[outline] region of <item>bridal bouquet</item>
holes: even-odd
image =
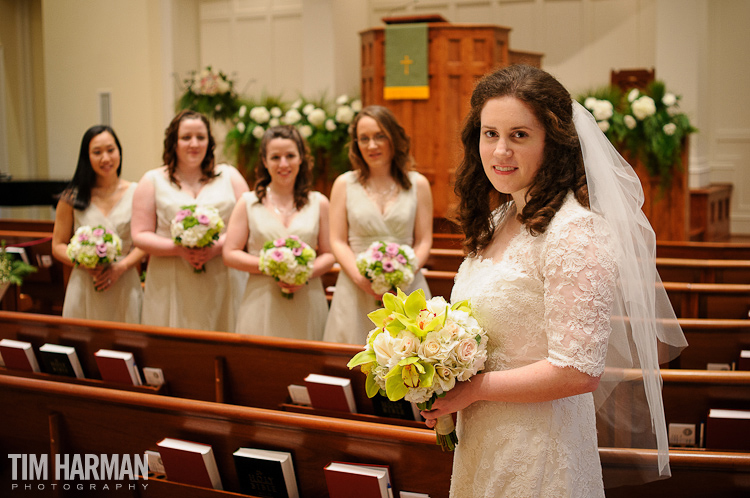
[[[173,241],[179,245],[190,248],[199,248],[210,247],[218,239],[220,234],[224,227],[224,223],[217,209],[210,206],[204,206],[190,205],[188,206],[183,206],[172,221],[170,226],[170,230]],[[205,272],[205,267],[195,270],[195,272]]]
[[[259,267],[262,272],[278,281],[294,285],[301,285],[306,283],[311,275],[316,254],[315,250],[294,234],[285,239],[281,238],[265,243],[260,253]],[[282,295],[291,300],[295,295],[282,287]]]
[[[416,264],[416,256],[411,246],[375,241],[366,250],[358,255],[356,259],[356,265],[360,273],[371,281],[373,289],[377,294],[384,294],[399,287],[408,287],[414,279],[413,269]]]
[[[99,265],[105,265],[114,262],[116,257],[122,253],[122,242],[119,236],[112,231],[100,225],[93,227],[84,225],[78,228],[67,246],[66,254],[76,266],[80,265],[86,268],[92,269]]]
[[[423,292],[420,288],[407,296],[399,289],[397,295],[383,294],[384,307],[367,315],[377,327],[369,333],[365,349],[349,360],[348,368],[359,366],[367,376],[365,387],[368,396],[385,395],[393,402],[402,399],[417,403],[420,409],[429,410],[436,399],[443,396],[459,382],[468,380],[483,368],[487,355],[487,336],[474,317],[469,301],[461,301],[450,305],[441,296],[426,300]],[[457,440],[452,415],[439,417],[435,428],[437,441],[443,450],[453,451]]]

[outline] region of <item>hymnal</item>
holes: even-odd
[[[203,487],[223,490],[222,483],[215,460],[211,445],[170,438],[166,438],[157,443],[162,462],[166,473],[167,479],[171,481]]]
[[[393,498],[392,490],[388,467],[380,465],[368,465],[352,463],[333,462],[324,468],[327,486],[330,498],[351,498],[354,489],[357,498]]]
[[[31,343],[3,338],[0,342],[0,355],[7,369],[20,370],[35,372],[40,372],[40,368],[33,350]]]
[[[250,448],[239,448],[233,455],[236,470],[242,493],[263,498],[299,498],[297,484],[293,465],[292,456],[289,452],[266,450]]]
[[[739,360],[737,364],[737,370],[750,371],[750,350],[741,350]]]
[[[315,374],[310,374],[304,379],[313,408],[356,413],[356,406],[351,385],[351,380],[347,378],[337,377]]]
[[[115,383],[138,386],[143,385],[132,353],[105,349],[100,349],[95,354],[95,358],[102,380]]]
[[[710,409],[707,419],[706,428],[706,449],[731,450],[741,450],[746,451],[750,450],[750,411],[743,410],[723,409]]]
[[[310,406],[311,403],[307,387],[298,385],[292,384],[288,386],[288,391],[293,404],[302,405]]]
[[[400,491],[399,496],[399,498],[430,498],[429,494],[424,493],[412,492],[404,491]]]
[[[47,343],[40,347],[39,352],[41,361],[45,368],[45,372],[50,374],[81,378],[85,378],[83,371],[75,350],[73,347]]]

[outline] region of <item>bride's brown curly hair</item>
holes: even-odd
[[[488,245],[496,228],[492,213],[498,207],[506,209],[512,195],[495,190],[485,173],[479,152],[481,112],[488,100],[508,96],[517,98],[528,106],[545,129],[545,142],[542,163],[526,194],[526,204],[517,218],[533,236],[542,234],[562,204],[568,192],[572,191],[581,206],[589,207],[588,190],[580,145],[572,117],[572,100],[568,91],[550,74],[540,69],[524,65],[511,65],[484,76],[477,84],[472,94],[470,111],[465,120],[461,136],[464,153],[463,158],[457,170],[454,190],[459,199],[456,217],[465,235],[464,246],[473,255]]]

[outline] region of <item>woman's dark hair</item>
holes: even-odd
[[[256,179],[254,190],[260,203],[265,197],[267,192],[266,188],[271,182],[271,177],[266,164],[267,149],[270,141],[274,139],[285,139],[292,140],[296,145],[301,161],[298,173],[295,180],[294,189],[294,201],[296,209],[300,209],[308,203],[308,196],[311,187],[313,159],[310,153],[309,147],[296,127],[288,125],[270,127],[264,134],[259,145],[259,155],[260,159],[256,167]]]
[[[390,174],[403,189],[408,191],[411,187],[411,183],[408,177],[408,171],[414,168],[414,160],[410,153],[410,139],[403,128],[398,122],[394,114],[388,109],[382,106],[372,105],[364,108],[357,114],[350,127],[350,140],[348,156],[354,170],[359,171],[359,180],[363,185],[370,176],[370,170],[360,150],[357,139],[357,126],[362,117],[366,116],[375,120],[388,138],[393,149],[394,155],[391,165]]]
[[[481,112],[488,100],[508,96],[516,98],[528,106],[545,129],[545,141],[542,163],[527,192],[527,202],[518,218],[533,236],[543,233],[563,202],[568,191],[573,191],[579,203],[585,207],[589,206],[586,178],[579,140],[572,118],[572,100],[568,91],[550,74],[538,68],[524,65],[511,65],[484,76],[477,84],[471,98],[471,108],[463,126],[461,138],[464,154],[456,174],[454,190],[459,199],[457,219],[465,235],[464,245],[470,253],[475,253],[488,245],[492,238],[495,227],[492,215],[493,209],[504,206],[512,199],[510,194],[496,192],[484,171],[479,151]]]
[[[89,148],[91,142],[94,138],[102,133],[107,132],[113,137],[119,152],[120,160],[120,164],[117,169],[117,176],[120,177],[122,166],[122,148],[118,138],[114,131],[110,126],[104,125],[96,125],[89,128],[84,134],[81,142],[76,170],[72,179],[63,191],[58,197],[70,203],[75,209],[84,210],[90,205],[92,188],[95,186],[97,176],[91,164]]]
[[[190,110],[182,110],[171,121],[165,132],[163,156],[163,164],[167,166],[170,181],[180,186],[179,182],[175,175],[177,164],[177,157],[176,150],[179,137],[179,127],[181,122],[188,119],[200,119],[206,126],[208,138],[208,145],[206,154],[201,164],[201,181],[206,182],[217,176],[214,170],[215,161],[214,152],[216,144],[211,132],[211,128],[210,123],[204,115],[198,112]]]

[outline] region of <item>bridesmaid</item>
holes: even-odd
[[[122,240],[122,254],[114,263],[92,269],[77,266],[72,270],[66,291],[62,315],[71,318],[82,318],[132,323],[140,323],[142,299],[142,290],[138,273],[139,265],[146,253],[132,246],[130,223],[132,198],[137,185],[120,178],[122,151],[120,143],[113,129],[103,124],[88,128],[82,139],[76,170],[70,183],[62,193],[56,208],[52,248],[54,257],[66,265],[73,266],[66,253],[67,245],[75,231],[81,226],[102,226],[115,232]]]
[[[203,248],[188,248],[175,244],[171,238],[170,225],[175,216],[185,205],[214,206],[226,224],[237,199],[248,190],[247,182],[234,167],[224,164],[216,165],[214,157],[215,144],[207,118],[200,113],[186,110],[179,113],[171,122],[165,133],[163,160],[164,166],[146,172],[139,184],[134,196],[132,230],[134,243],[150,255],[147,271],[143,315],[143,324],[232,332],[234,328],[234,320],[239,293],[244,283],[242,275],[227,268],[220,257],[226,234],[222,234],[212,246]],[[194,271],[205,267],[204,273]]]
[[[315,340],[321,340],[328,311],[328,305],[320,276],[330,270],[334,262],[329,240],[329,204],[327,198],[319,192],[310,191],[311,173],[311,161],[307,147],[298,130],[291,126],[278,126],[268,129],[260,142],[260,160],[256,172],[257,180],[253,191],[242,195],[232,213],[223,250],[224,261],[226,265],[249,273],[248,283],[239,310],[236,331],[240,333]],[[296,235],[317,251],[310,280],[305,285],[292,285],[277,281],[259,271],[259,254],[265,242],[291,236]],[[281,295],[282,288],[294,295],[291,300]]]
[[[360,274],[356,266],[356,256],[377,240],[413,246],[417,259],[414,282],[403,291],[408,293],[420,288],[424,289],[427,298],[431,297],[426,280],[419,270],[428,258],[432,243],[432,223],[433,209],[431,191],[427,178],[413,170],[414,162],[410,154],[410,140],[390,110],[380,106],[368,106],[359,113],[352,124],[349,157],[354,170],[340,175],[333,184],[331,195],[331,242],[334,254],[341,267],[324,334],[325,341],[364,344],[372,325],[366,314],[376,309],[376,302],[382,297],[373,290],[370,281]]]

